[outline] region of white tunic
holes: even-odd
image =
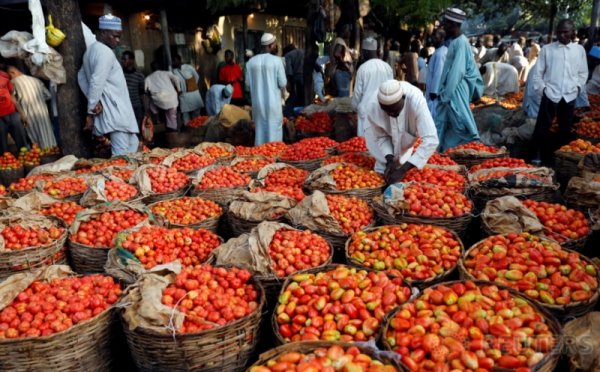
[[[174,69],[173,74],[178,77],[182,93],[179,97],[179,107],[182,113],[198,110],[204,107],[204,103],[199,90],[188,92],[187,87],[186,80],[192,78],[193,78],[199,86],[199,76],[195,69],[190,64],[183,64],[181,69]]]
[[[386,63],[378,59],[374,58],[362,64],[358,70],[355,82],[354,93],[352,100],[352,104],[358,115],[358,121],[357,136],[364,136],[364,130],[370,125],[367,120],[367,106],[373,96],[376,96],[380,86],[384,82],[393,79],[393,72],[390,66]]]
[[[151,95],[154,104],[161,109],[166,110],[172,109],[178,107],[178,99],[177,92],[181,89],[179,80],[172,72],[159,70],[154,72],[145,79],[145,91]]]
[[[586,85],[586,89],[587,93],[591,95],[595,95],[600,94],[600,65],[598,65],[594,70],[591,78]]]
[[[496,92],[494,85],[494,79],[495,75],[493,67],[494,63],[496,66],[496,73],[498,74],[497,85],[497,92],[500,97],[510,92],[519,92],[519,86],[518,73],[516,68],[506,63],[495,63],[491,62],[486,64],[485,63],[486,71],[482,76],[484,83],[484,95],[494,95]]]

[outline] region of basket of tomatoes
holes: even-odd
[[[322,112],[315,112],[307,118],[300,115],[295,121],[294,124],[298,140],[316,137],[328,137],[330,138],[334,136],[333,121],[329,114]]]
[[[218,203],[198,197],[189,197],[185,196],[181,198],[161,201],[147,206],[155,218],[162,218],[168,227],[177,228],[182,228],[187,227],[193,229],[198,229],[203,228],[216,234],[220,218],[224,213],[223,209]]]
[[[248,192],[243,192],[236,196],[229,206],[227,214],[228,221],[232,228],[233,236],[238,236],[242,234],[247,233],[264,221],[272,221],[283,222],[285,213],[297,205],[297,201],[290,197],[270,192],[263,191],[258,193]]]
[[[329,156],[328,152],[323,148],[310,146],[305,143],[298,142],[290,146],[279,156],[277,160],[297,168],[309,171],[313,171],[319,168],[321,163]]]
[[[357,136],[352,138],[347,141],[341,143],[338,147],[338,154],[343,155],[343,154],[352,153],[356,154],[371,155],[367,147],[365,137],[361,136]]]
[[[30,273],[13,275],[0,285],[2,296],[0,315],[1,323],[9,326],[1,331],[0,352],[11,357],[0,359],[0,369],[9,371],[23,370],[34,371],[57,370],[71,371],[82,370],[99,372],[110,370],[115,367],[111,353],[111,346],[114,306],[122,295],[122,286],[111,277],[102,275],[76,276],[68,266],[51,266]],[[48,298],[56,300],[48,302]]]
[[[443,371],[452,369],[484,371],[511,370],[527,372],[550,372],[556,369],[563,342],[563,333],[560,324],[548,311],[526,296],[510,288],[486,281],[451,281],[427,287],[419,297],[399,307],[393,315],[387,318],[382,330],[383,349],[398,353],[404,371],[417,371],[428,370]],[[434,317],[426,315],[432,313],[438,314]],[[416,328],[420,333],[413,333]]]
[[[194,148],[195,153],[200,153],[209,158],[215,159],[218,164],[223,165],[228,165],[235,158],[236,154],[236,150],[234,146],[230,144],[221,142],[214,143],[208,142],[202,142]]]
[[[465,280],[488,280],[498,284],[513,288],[521,292],[533,301],[538,303],[559,319],[582,316],[592,310],[598,301],[598,268],[593,261],[579,253],[563,248],[557,243],[546,238],[523,232],[491,236],[479,242],[466,251],[458,266],[460,277]]]
[[[451,158],[455,162],[468,168],[488,160],[496,158],[508,157],[509,153],[505,147],[498,148],[491,146],[487,146],[479,142],[472,142],[467,144],[463,144],[453,148],[448,149],[444,154]]]
[[[321,163],[321,167],[331,164],[336,163],[348,163],[353,164],[359,167],[371,170],[375,168],[376,160],[374,157],[360,153],[346,153],[339,155],[331,156]]]
[[[159,276],[153,273],[141,278],[138,287],[129,292],[128,305],[119,310],[126,338],[132,353],[133,359],[138,370],[148,370],[175,371],[196,369],[209,372],[232,371],[243,371],[251,358],[259,341],[262,322],[262,313],[265,303],[265,293],[260,283],[254,279],[247,270],[241,270],[234,267],[215,267],[206,264],[185,268],[177,275]],[[145,286],[153,286],[158,284],[158,295],[153,295],[143,290]],[[157,310],[150,315],[143,310],[149,307]]]
[[[211,200],[222,205],[228,205],[237,193],[248,190],[248,186],[251,181],[251,177],[249,175],[235,171],[230,166],[212,165],[199,171],[197,176],[192,180],[193,188],[192,186],[191,196],[198,196],[204,199]]]
[[[385,186],[386,182],[382,175],[372,170],[361,168],[353,164],[341,163],[333,163],[318,169],[310,174],[305,180],[304,185],[307,189],[314,191],[318,190],[326,194],[335,194],[350,197],[356,197],[366,201],[370,202],[377,196],[381,195]]]
[[[322,136],[312,137],[303,139],[296,143],[296,145],[300,145],[308,147],[324,149],[331,157],[336,154],[339,143],[331,138]]]
[[[190,180],[186,174],[167,167],[148,164],[140,167],[134,172],[132,183],[136,184],[141,193],[144,197],[143,202],[147,205],[153,204],[160,201],[178,198],[184,196],[189,188],[190,184]]]
[[[83,195],[88,190],[88,186],[85,177],[75,177],[68,174],[56,177],[52,180],[42,180],[40,186],[43,186],[43,192],[56,199],[62,200],[66,202],[79,202]]]
[[[600,153],[600,144],[594,144],[588,141],[577,139],[562,147],[554,153],[555,155],[555,168],[558,180],[563,183],[567,183],[571,178],[579,175],[579,164],[586,154],[596,153]]]
[[[230,162],[230,167],[235,171],[249,175],[252,179],[256,179],[261,169],[275,162],[274,159],[270,159],[263,155],[258,154],[256,155],[238,156]]]
[[[186,149],[182,149],[165,158],[161,163],[161,165],[168,167],[176,171],[182,172],[192,178],[196,175],[199,170],[216,163],[216,159],[204,155],[193,150]]]
[[[60,218],[51,215],[47,216],[23,212],[25,213],[13,213],[0,219],[0,228],[3,240],[0,244],[0,281],[18,272],[33,271],[42,267],[65,262],[64,249],[67,236],[67,223]]]
[[[35,191],[36,187],[36,182],[41,181],[50,181],[55,177],[51,175],[35,175],[31,176],[28,176],[20,179],[16,182],[11,183],[8,188],[12,197],[18,198],[22,197]]]

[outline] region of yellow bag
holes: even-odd
[[[46,41],[50,46],[57,47],[62,43],[66,36],[60,29],[54,27],[52,22],[52,18],[50,14],[48,17],[49,22],[49,26],[46,27],[47,32],[46,37]]]

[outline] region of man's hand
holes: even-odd
[[[406,174],[406,172],[404,169],[400,168],[393,172],[389,178],[389,179],[386,177],[388,184],[392,184],[401,182],[404,178]]]
[[[183,93],[181,90],[177,92],[178,96],[181,96]]]
[[[387,162],[386,164],[386,168],[384,172],[384,177],[386,180],[387,181],[394,171],[395,169],[395,164],[393,160],[393,156],[392,155],[388,155],[385,157]]]
[[[102,102],[98,102],[98,103],[94,109],[92,111],[93,115],[96,116],[103,112],[103,107],[101,103]]]
[[[93,129],[94,124],[93,115],[87,115],[86,118],[86,125],[84,128],[84,130],[88,131]]]
[[[28,124],[27,119],[25,115],[25,114],[22,113],[20,114],[22,123],[24,128],[26,128]]]

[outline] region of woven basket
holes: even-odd
[[[23,167],[7,170],[0,170],[0,179],[2,184],[8,189],[11,183],[15,183],[25,176],[25,172]]]
[[[600,297],[598,290],[596,290],[593,296],[589,300],[571,303],[566,305],[552,305],[538,302],[527,297],[530,302],[534,302],[544,308],[561,321],[568,317],[577,317],[582,316],[593,310]],[[464,264],[464,260],[468,257],[470,252],[484,241],[485,239],[475,244],[464,253],[463,258],[459,260],[458,267],[459,275],[462,280],[477,280],[474,276],[468,272]],[[591,265],[593,265],[597,273],[597,278],[600,282],[600,270],[592,260],[585,256],[577,253],[580,257]],[[570,253],[576,253],[576,252],[563,248],[564,251]]]
[[[41,159],[41,163],[42,165],[52,163],[60,159],[61,159],[61,155],[49,155],[47,156],[42,156]]]
[[[49,265],[45,263],[49,260],[55,262],[54,256],[64,249],[66,239],[68,234],[67,230],[68,226],[66,222],[60,218],[47,214],[46,218],[55,222],[57,226],[64,228],[64,230],[60,237],[54,242],[44,245],[17,251],[8,251],[0,253],[0,281],[3,281],[15,273],[14,266],[27,265],[30,271]],[[24,270],[17,270],[22,272]]]
[[[391,216],[385,208],[378,203],[371,203],[371,205],[374,209],[378,217],[383,224],[390,225],[396,225],[401,223],[416,224],[428,224],[444,228],[453,231],[463,240],[466,238],[468,227],[473,217],[471,213],[466,213],[460,216],[445,218],[447,217],[428,217],[409,215],[403,215],[395,218]]]
[[[375,197],[382,195],[386,186],[382,184],[382,186],[370,188],[361,188],[345,190],[324,190],[308,188],[311,192],[317,190],[323,192],[324,194],[339,195],[351,198],[351,197],[355,197],[364,201],[368,203],[372,202]]]
[[[331,132],[305,132],[297,131],[296,134],[298,140],[306,139],[307,138],[322,137],[326,137],[332,139],[334,139],[335,135],[335,133]]]
[[[442,282],[450,277],[456,269],[458,265],[454,265],[451,269],[446,271],[442,274],[437,276],[421,280],[413,280],[405,278],[406,281],[414,287],[422,290],[432,285]],[[351,242],[351,237],[345,243],[344,251],[345,259],[348,265],[349,265],[361,268],[369,269],[364,266],[358,262],[354,261],[349,254],[348,249]],[[443,228],[452,235],[455,240],[459,243],[461,254],[465,251],[464,245],[460,238],[454,231]],[[368,229],[362,230],[366,233],[376,231],[381,227],[373,227]]]
[[[505,196],[511,195],[520,198],[525,199],[529,199],[540,202],[546,202],[553,203],[555,199],[556,195],[556,190],[553,188],[546,187],[544,188],[536,188],[526,189],[533,191],[517,194],[501,194],[489,195],[484,193],[471,190],[471,197],[474,206],[476,210],[480,212],[484,210],[488,202],[499,198]],[[484,191],[485,189],[480,190]]]
[[[260,355],[258,361],[245,371],[250,372],[253,366],[265,366],[270,359],[276,359],[282,355],[291,352],[298,352],[304,354],[308,354],[312,353],[317,349],[323,348],[327,349],[335,345],[339,346],[346,350],[351,347],[357,347],[361,353],[369,356],[372,360],[376,360],[394,367],[396,371],[401,371],[401,367],[398,361],[387,354],[382,353],[371,347],[358,346],[354,344],[331,341],[304,341],[306,342],[286,344],[270,350]]]
[[[156,215],[154,216],[161,218],[165,223],[166,227],[171,228],[180,228],[178,229],[189,228],[195,230],[203,228],[217,235],[218,226],[220,218],[225,212],[225,207],[221,206],[222,210],[222,214],[218,216],[208,218],[197,223],[185,225],[172,223],[166,219]],[[154,203],[147,206],[150,210],[159,203]],[[174,200],[173,198],[169,200]]]
[[[30,189],[32,190],[14,191],[10,190],[10,194],[13,198],[17,198],[17,199],[27,195],[35,191],[34,189]]]
[[[360,154],[367,156],[372,156],[370,152],[368,151],[350,152],[340,151],[338,148],[337,155],[342,155],[347,153]]]
[[[555,317],[549,311],[519,292],[510,288],[498,285],[494,283],[483,281],[472,281],[478,286],[495,285],[501,289],[507,289],[513,298],[518,298],[524,300],[538,313],[545,319],[545,323],[557,340],[557,343],[544,359],[531,369],[531,372],[552,372],[556,369],[561,353],[564,340],[562,327]],[[384,323],[381,334],[386,335],[389,329],[393,316],[389,316]],[[385,336],[381,338],[384,350],[389,351],[393,350]],[[449,287],[456,283],[463,283],[460,281],[452,281],[438,284],[433,287],[444,285]],[[494,368],[494,371],[513,371],[509,369]],[[410,370],[406,365],[401,364],[404,371],[409,372]]]
[[[86,321],[76,324],[64,331],[49,336],[13,339],[0,339],[0,354],[5,356],[0,359],[0,369],[4,371],[54,371],[58,372],[77,371],[95,371],[102,372],[112,370],[111,345],[111,331],[114,309],[110,308],[100,314]]]
[[[579,175],[579,168],[578,163],[584,158],[585,154],[560,151],[555,151],[555,170],[558,181],[562,183],[567,184],[570,179]]]
[[[349,238],[350,238],[351,234],[335,234],[322,231],[314,231],[314,233],[322,237],[329,242],[334,249],[333,262],[337,264],[345,264],[346,262],[344,249],[345,245]],[[359,231],[366,231],[374,227],[376,221],[374,221],[362,229]],[[299,228],[304,229],[301,225]]]
[[[228,166],[231,162],[236,156],[235,154],[233,155],[226,156],[215,158],[216,162],[215,164],[219,165]]]
[[[600,206],[600,205],[596,204],[583,204],[571,201],[567,200],[565,200],[565,204],[569,209],[573,209],[582,213],[587,216],[591,216]]]
[[[70,239],[67,239],[67,244],[69,248],[69,252],[71,265],[75,272],[82,274],[91,274],[104,273],[104,267],[107,261],[109,250],[114,247],[93,247],[74,242]]]
[[[575,133],[575,138],[577,139],[581,139],[587,141],[588,141],[594,145],[600,143],[600,137],[590,136],[583,135],[576,132]]]
[[[244,186],[240,186],[229,188],[224,188],[210,189],[202,190],[192,186],[191,192],[191,196],[195,196],[200,197],[204,199],[213,201],[221,205],[228,205],[233,199],[236,193],[249,190],[247,185]]]
[[[290,165],[294,167],[312,172],[316,170],[321,167],[321,163],[325,160],[327,159],[327,157],[323,157],[323,158],[314,159],[310,160],[292,161],[291,160],[287,161],[279,159],[278,158],[277,162],[282,162]]]
[[[143,204],[148,205],[154,204],[161,201],[176,199],[185,196],[190,186],[185,186],[180,189],[172,192],[153,194],[146,195],[143,199]]]
[[[277,222],[284,223],[284,217],[282,216],[276,219],[267,219],[259,221],[254,221],[245,219],[240,217],[228,210],[227,213],[227,218],[228,222],[231,227],[234,238],[246,233],[250,233],[251,230],[256,227],[261,223],[265,221],[273,222]]]
[[[179,148],[186,148],[190,147],[191,141],[191,137],[189,133],[177,132],[170,132],[168,133],[164,133],[166,144],[168,149]]]
[[[280,332],[277,320],[277,312],[273,311],[271,318],[271,324],[275,338],[275,345],[279,346],[286,344],[286,342]],[[332,264],[332,265],[321,266],[304,270],[299,271],[293,274],[295,275],[300,274],[315,274],[321,272],[325,272],[329,271],[334,270],[338,267],[343,265]],[[282,294],[292,280],[290,275],[285,280],[278,294],[278,296]],[[401,286],[410,288],[412,294],[412,286],[403,280]],[[374,342],[377,343],[381,338],[382,333],[380,332]],[[369,272],[375,272],[374,270],[366,268],[359,268],[362,270]],[[391,279],[396,278],[395,276],[387,275]],[[298,344],[302,344],[303,342],[298,343],[290,343],[294,345]],[[387,320],[387,314],[384,318],[384,322]],[[351,266],[350,266],[349,269],[356,268]],[[393,311],[388,314],[393,314]]]
[[[446,155],[458,164],[466,166],[468,170],[473,166],[483,163],[484,161],[498,158],[502,158],[509,157],[509,153],[508,152],[496,154],[483,155],[479,156],[455,156],[452,152]]]
[[[252,357],[260,335],[261,327],[262,311],[265,304],[265,293],[259,282],[250,279],[260,293],[258,307],[254,312],[247,316],[220,327],[196,333],[172,334],[157,333],[149,329],[139,328],[131,330],[121,315],[124,331],[136,366],[139,371],[179,371],[200,370],[204,372],[230,372],[244,371],[247,364]]]

